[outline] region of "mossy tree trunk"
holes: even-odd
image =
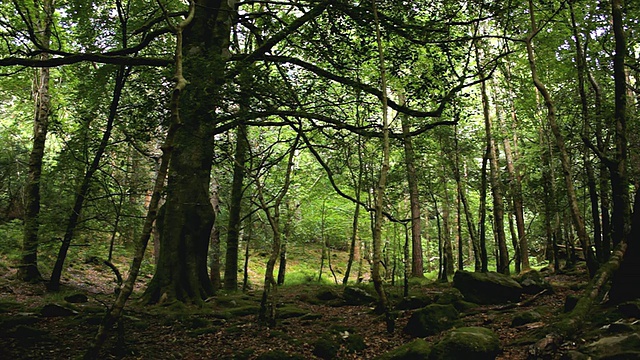
[[[229,37],[235,11],[228,1],[198,0],[195,15],[191,25],[184,30],[184,53],[188,54],[184,60],[184,76],[191,81],[180,98],[181,123],[175,134],[172,158],[169,169],[166,203],[163,207],[162,217],[158,219],[161,247],[156,271],[144,295],[144,300],[149,303],[176,301],[199,303],[214,293],[207,269],[207,253],[210,235],[214,220],[214,213],[209,196],[209,186],[216,121],[215,114],[224,81],[224,73],[229,44]]]
[[[51,108],[51,102],[49,89],[50,77],[50,68],[40,68],[34,81],[34,90],[35,108],[32,149],[29,156],[28,167],[28,177],[25,189],[24,235],[23,240],[21,263],[16,277],[24,281],[36,281],[43,280],[38,268],[37,254],[39,241],[38,237],[40,205],[40,184],[45,146]],[[52,22],[54,9],[52,0],[44,0],[42,6],[42,13],[39,13],[35,23],[35,33],[39,34],[39,43],[46,50],[50,44]],[[49,59],[50,55],[44,51],[39,57],[42,61]]]

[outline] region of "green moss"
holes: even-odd
[[[431,345],[422,339],[417,339],[413,341],[403,345],[388,352],[375,358],[375,360],[419,360],[428,359],[431,352]]]

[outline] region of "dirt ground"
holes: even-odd
[[[261,291],[233,294],[220,294],[198,308],[175,304],[171,306],[146,306],[137,302],[135,297],[129,302],[118,342],[118,331],[114,329],[99,359],[253,359],[266,351],[277,350],[300,355],[306,359],[320,359],[313,354],[315,340],[324,335],[343,339],[337,359],[371,359],[411,340],[402,330],[411,314],[411,310],[398,312],[394,334],[389,334],[382,318],[374,313],[371,306],[351,306],[318,300],[315,295],[319,290],[318,285],[284,286],[278,290],[280,320],[274,328],[257,325],[256,313]],[[0,270],[0,359],[80,359],[95,335],[105,309],[113,300],[113,281],[106,270],[79,271],[70,273],[60,294],[52,295],[46,294],[44,284],[26,284],[16,281],[12,269]],[[503,350],[498,359],[526,359],[533,332],[538,331],[563,312],[565,297],[570,294],[578,294],[587,281],[586,275],[580,271],[567,275],[551,275],[546,278],[553,285],[554,291],[538,296],[525,306],[517,306],[507,309],[498,305],[477,307],[461,314],[462,322],[468,326],[483,326],[494,330],[499,336]],[[515,327],[510,326],[516,313],[533,309],[542,315],[541,321]],[[41,317],[43,305],[55,303],[75,311],[67,316]],[[448,287],[441,284],[427,284],[413,287],[412,292],[435,296]],[[64,300],[65,295],[87,294],[88,302],[71,304]],[[363,344],[362,348],[348,350],[347,338],[357,336]],[[402,290],[388,287],[391,298],[399,299]],[[434,342],[440,335],[424,338]],[[522,300],[526,302],[533,295],[526,295]]]

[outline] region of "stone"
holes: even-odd
[[[433,304],[418,310],[413,313],[403,331],[409,335],[416,337],[423,337],[433,335],[449,329],[456,325],[459,318],[459,314],[455,307],[451,304],[444,305],[438,304]]]
[[[540,321],[542,317],[538,312],[532,311],[524,311],[526,312],[519,313],[515,315],[512,321],[511,326],[512,327],[516,327],[535,322]]]
[[[323,336],[314,341],[313,355],[325,360],[335,359],[340,348],[340,344],[336,340],[329,336]]]
[[[481,327],[461,327],[450,331],[445,335],[441,341],[434,345],[428,359],[431,360],[454,360],[463,359],[486,360],[494,360],[501,350],[501,348],[498,336],[492,330]]]
[[[479,304],[502,304],[510,302],[518,302],[522,293],[522,286],[509,276],[493,272],[482,273],[459,270],[455,274],[453,280],[453,286],[461,292],[465,300],[471,302]]]
[[[78,294],[74,294],[64,297],[64,300],[70,303],[84,303],[88,302],[88,297],[84,294],[76,293]]]
[[[343,292],[343,299],[347,305],[368,305],[376,301],[376,298],[374,297],[365,290],[360,288],[351,286],[346,286]]]
[[[598,359],[640,359],[640,334],[634,332],[633,334],[605,337],[584,347],[582,351],[591,356]]]
[[[633,318],[640,319],[640,302],[636,301],[637,302],[626,302],[618,305],[618,311],[626,318]]]
[[[431,300],[426,297],[421,297],[411,296],[401,300],[396,306],[396,310],[412,310],[422,308],[430,304],[431,304]]]
[[[463,296],[459,289],[453,288],[448,288],[441,293],[436,296],[435,301],[438,304],[454,304],[458,302],[463,300]]]
[[[375,360],[419,360],[428,359],[431,351],[431,345],[422,339],[417,339],[413,341],[398,347],[386,353],[375,358]]]
[[[545,279],[541,273],[533,269],[522,273],[518,275],[515,279],[523,288],[523,293],[533,295],[538,293],[544,290],[552,290],[551,286]]]
[[[44,305],[39,314],[44,317],[65,317],[70,316],[77,315],[77,312],[71,309],[61,306],[57,304],[48,304]]]

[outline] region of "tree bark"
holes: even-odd
[[[531,35],[526,38],[527,53],[533,82],[536,88],[542,96],[547,110],[547,120],[554,136],[556,145],[558,148],[568,198],[572,221],[579,238],[589,270],[590,276],[594,276],[598,266],[598,264],[593,253],[582,215],[581,215],[573,182],[572,170],[570,161],[564,138],[556,121],[556,108],[549,92],[538,76],[537,71],[533,46],[533,40],[532,36],[536,34],[538,29],[535,20],[533,1],[529,0],[529,9],[531,21]]]
[[[373,245],[373,259],[372,278],[374,286],[379,298],[378,307],[384,313],[388,332],[393,333],[395,327],[395,323],[389,307],[389,302],[383,286],[383,282],[381,274],[382,260],[382,231],[384,199],[387,177],[390,165],[390,144],[389,137],[388,104],[385,59],[382,44],[382,38],[377,9],[376,0],[374,0],[372,4],[375,21],[376,36],[379,58],[379,68],[381,83],[382,96],[381,100],[382,110],[382,148],[383,157],[377,186],[375,190]]]
[[[49,291],[57,291],[60,286],[60,281],[64,267],[65,260],[75,232],[84,204],[87,195],[94,175],[99,168],[102,157],[108,145],[116,116],[123,89],[130,71],[130,68],[122,66],[117,70],[112,100],[110,106],[106,127],[99,145],[92,161],[85,173],[81,184],[75,199],[71,213],[68,218],[64,235],[52,272],[48,287]]]
[[[28,167],[28,176],[25,191],[24,235],[23,239],[21,262],[17,275],[19,279],[29,282],[43,280],[38,267],[38,250],[39,240],[38,236],[40,207],[40,189],[44,152],[51,108],[51,100],[49,91],[50,79],[50,69],[45,67],[38,70],[38,74],[34,82],[34,91],[35,107],[32,149],[29,156]],[[43,48],[47,49],[50,45],[51,31],[54,9],[54,0],[44,0],[42,6],[42,13],[37,13],[36,25],[37,29],[33,29],[39,34],[38,40]],[[43,60],[48,60],[50,56],[46,51],[38,56]]]
[[[184,58],[184,75],[193,80],[180,98],[181,126],[176,130],[172,159],[169,170],[166,202],[163,208],[163,216],[159,220],[161,249],[155,274],[144,294],[144,300],[149,303],[176,301],[199,303],[214,293],[207,270],[207,252],[214,214],[209,198],[209,183],[212,160],[217,108],[220,102],[226,59],[228,52],[230,32],[236,10],[227,1],[197,0],[196,12],[192,22],[184,31],[184,53],[189,55]]]
[[[410,131],[410,123],[407,115],[401,114],[402,131],[404,136],[402,141],[403,143],[405,158],[405,163],[409,192],[411,219],[411,247],[412,251],[411,264],[411,277],[424,277],[422,244],[421,239],[421,217],[417,178],[415,166],[415,153],[413,147],[412,138],[408,135]],[[406,102],[403,93],[400,97],[399,102],[404,105]]]
[[[247,128],[246,124],[242,123],[237,127],[236,136],[236,143],[234,165],[229,214],[226,248],[224,283],[224,289],[235,291],[238,287],[237,279],[238,269],[238,260],[239,240],[241,225],[241,213],[243,194],[244,192],[243,185],[245,174],[246,158],[249,147],[247,135]]]

